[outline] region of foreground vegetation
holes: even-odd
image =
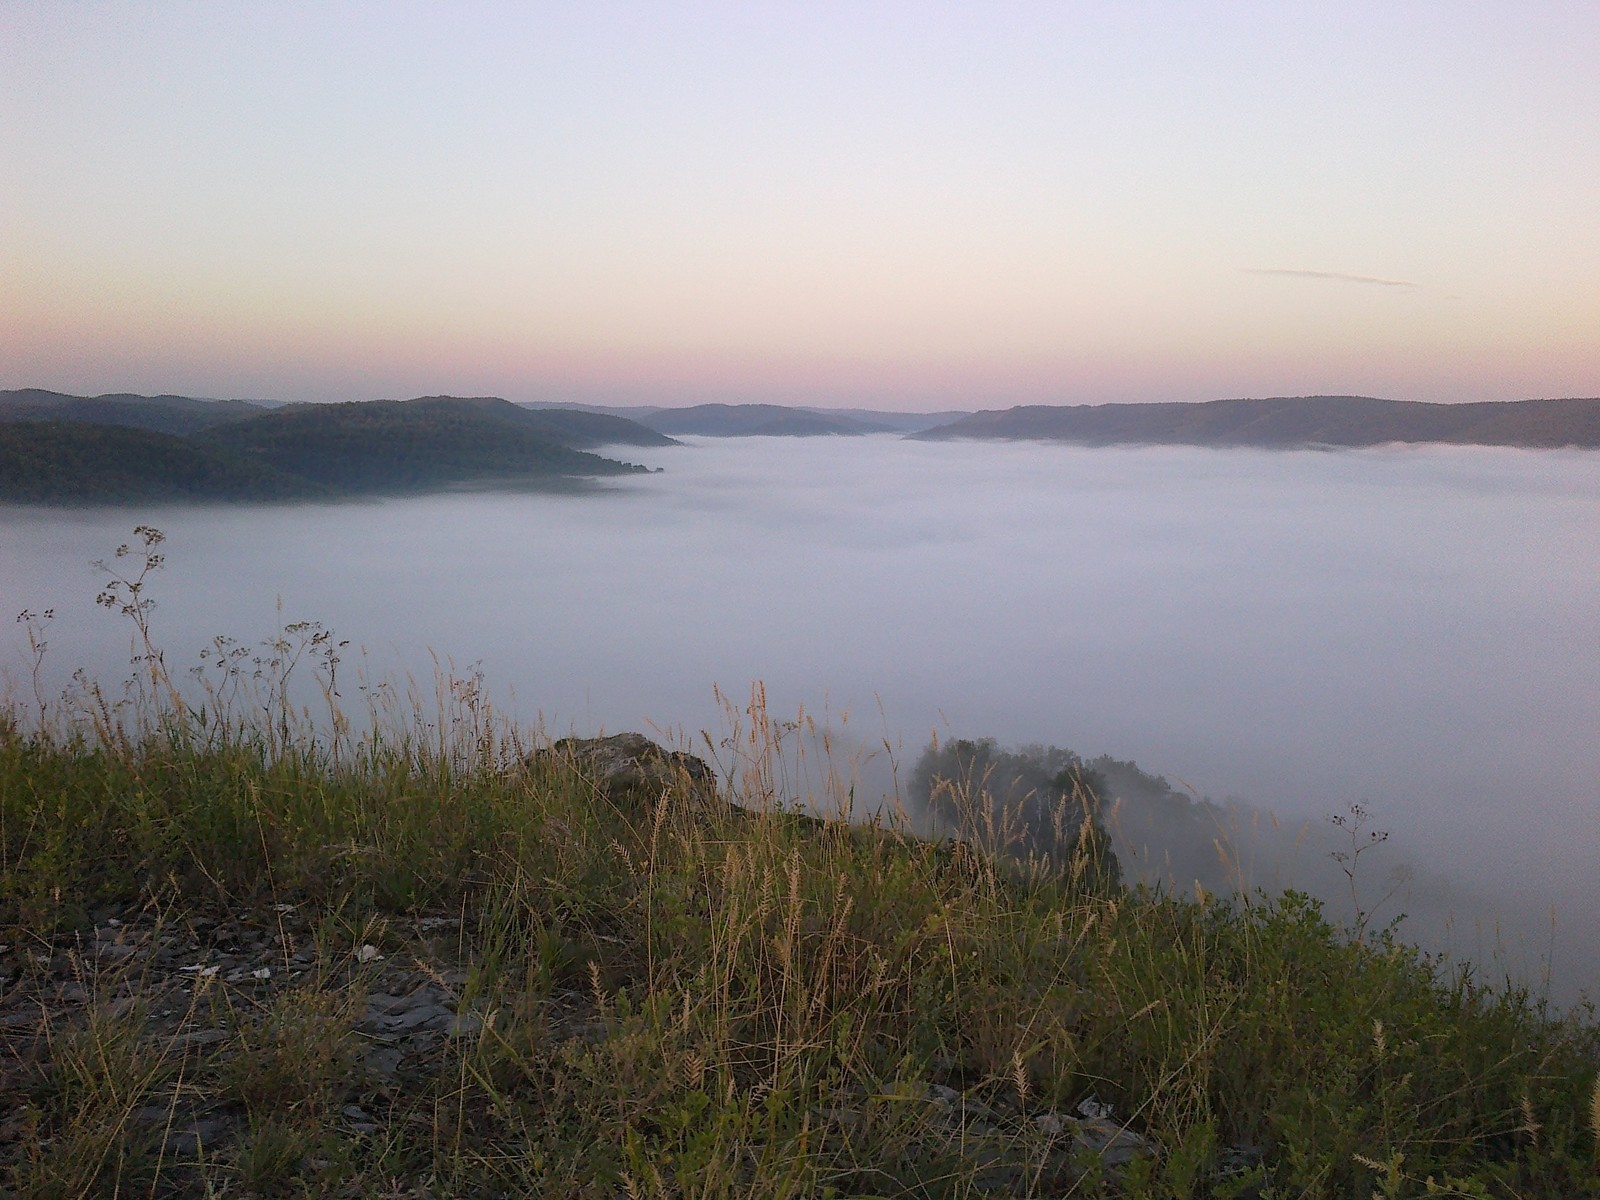
[[[106,603],[133,618],[140,673],[125,699],[80,680],[67,696],[16,702],[0,722],[0,1185],[8,1195],[761,1196],[1579,1196],[1600,1194],[1600,1038],[1589,1014],[1559,1018],[1522,991],[1490,988],[1382,937],[1349,938],[1303,896],[1187,900],[1121,887],[1083,850],[1086,806],[1058,814],[1063,841],[1014,843],[977,780],[956,781],[987,830],[981,846],[916,838],[896,818],[865,825],[801,815],[775,784],[789,726],[771,722],[758,693],[715,754],[725,782],[717,797],[686,773],[664,788],[604,789],[580,759],[534,748],[490,711],[475,680],[446,680],[426,703],[369,692],[364,733],[344,716],[336,643],[316,626],[293,627],[255,653],[220,644],[193,695],[180,696],[144,625],[143,571],[108,586]],[[1090,1152],[1062,1134],[1071,1112],[1126,1130],[1137,1153]],[[290,694],[292,673],[317,676],[315,715]]]

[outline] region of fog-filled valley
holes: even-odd
[[[166,567],[150,581],[153,635],[180,674],[218,634],[253,643],[292,621],[315,620],[348,640],[340,689],[360,712],[359,683],[413,679],[429,695],[435,670],[482,677],[501,711],[552,736],[641,728],[701,749],[721,743],[758,680],[774,719],[807,715],[825,729],[859,816],[900,799],[929,739],[994,738],[1001,746],[1055,746],[1113,761],[1110,791],[1131,793],[1110,815],[1127,875],[1185,888],[1196,878],[1317,890],[1338,922],[1379,901],[1377,925],[1406,912],[1400,933],[1536,981],[1547,961],[1557,999],[1596,987],[1600,756],[1600,454],[1433,446],[1323,452],[908,441],[875,437],[702,439],[628,454],[663,472],[612,479],[580,493],[470,492],[341,504],[8,510],[0,534],[0,596],[13,612],[52,610],[42,689],[57,692],[77,666],[112,684],[128,675],[128,627],[93,603],[104,576],[92,568],[143,522],[166,532]],[[1359,804],[1391,839],[1362,860],[1357,901],[1331,852],[1351,843],[1327,818]],[[14,698],[33,695],[25,628],[15,627],[3,659]],[[796,802],[829,806],[815,746],[790,781]],[[1178,789],[1166,796],[1137,795],[1130,763]]]

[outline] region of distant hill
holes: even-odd
[[[970,410],[949,410],[934,412],[901,412],[897,411],[855,408],[839,409],[822,409],[810,408],[805,410],[855,420],[889,431],[905,433],[916,432],[952,422],[970,414]]]
[[[635,420],[616,415],[571,409],[551,408],[536,409],[497,399],[493,411],[527,428],[537,430],[565,445],[576,448],[589,448],[606,445],[649,446],[664,446],[680,444],[672,438]],[[512,412],[504,412],[501,405]]]
[[[268,401],[210,400],[171,395],[110,394],[92,397],[74,396],[41,389],[0,390],[0,421],[62,421],[125,426],[183,435],[284,408],[303,409],[314,405],[283,405]],[[492,397],[464,398],[437,396],[406,402],[422,407],[436,401],[472,406],[487,416],[496,416],[520,428],[535,430],[568,447],[583,449],[601,445],[663,446],[675,444],[673,439],[622,416],[563,409],[535,409]]]
[[[981,412],[911,436],[920,439],[1041,439],[1093,445],[1128,444],[1168,444],[1286,448],[1315,446],[1362,447],[1394,442],[1471,444],[1545,448],[1568,447],[1600,448],[1600,398],[1439,404],[1350,396],[1315,396],[1290,398],[1231,399],[1197,403],[1112,404],[1093,406],[1025,406],[1003,411]]]
[[[663,446],[679,444],[672,439],[635,421],[620,417],[574,410],[552,409],[537,410],[496,397],[470,397],[430,396],[402,402],[382,401],[376,403],[400,403],[415,411],[439,413],[457,409],[502,422],[516,429],[533,432],[567,447],[583,449],[601,445]]]
[[[529,414],[503,399],[431,397],[408,401],[372,401],[286,407],[208,430],[201,436],[211,444],[246,453],[278,469],[340,489],[356,491],[423,489],[462,483],[562,476],[599,476],[645,470],[570,447],[523,421]]]
[[[240,400],[204,400],[172,395],[144,396],[129,394],[109,394],[92,397],[74,396],[41,389],[0,390],[0,422],[23,421],[58,421],[131,427],[184,435],[270,410],[267,406]]]
[[[402,493],[465,485],[496,486],[641,472],[647,469],[576,449],[549,432],[552,424],[502,399],[431,397],[408,401],[376,401],[260,408],[181,436],[127,425],[65,420],[0,423],[0,500],[16,502],[87,503],[180,498],[245,500],[334,497],[376,493]]]
[[[951,422],[969,414],[969,410],[949,410],[934,412],[910,412],[856,408],[833,408],[797,405],[703,405],[690,409],[655,406],[612,406],[567,402],[526,402],[521,406],[537,411],[573,411],[619,416],[654,428],[663,427],[655,419],[670,424],[677,419],[675,414],[698,412],[706,416],[705,430],[672,429],[677,433],[700,433],[705,436],[737,436],[741,434],[720,432],[738,423],[739,418],[721,422],[719,418],[730,410],[758,410],[748,420],[756,433],[769,435],[785,432],[773,427],[764,416],[785,416],[795,413],[808,414],[827,419],[834,427],[823,432],[842,434],[857,434],[881,432],[915,432]],[[720,431],[711,432],[712,425]]]
[[[857,435],[890,431],[890,426],[841,415],[825,414],[806,409],[768,404],[704,404],[684,408],[664,409],[636,418],[639,422],[662,433],[723,437],[744,436],[802,436]]]

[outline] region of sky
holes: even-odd
[[[758,401],[916,410],[1333,393],[1451,402],[1600,394],[1600,7],[1588,0],[1520,5],[1452,0],[1316,3],[459,3],[0,3],[0,386],[321,401],[452,393],[625,405]]]

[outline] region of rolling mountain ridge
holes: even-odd
[[[409,401],[373,401],[266,408],[241,402],[194,401],[179,397],[70,397],[30,392],[0,394],[0,500],[27,503],[109,503],[175,499],[210,500],[321,499],[467,486],[549,485],[552,481],[639,472],[648,469],[590,453],[579,446],[625,441],[647,445],[671,444],[671,439],[622,419],[578,413],[535,413],[497,398],[427,397]]]
[[[1207,402],[1018,407],[1001,411],[984,411],[910,436],[919,440],[978,439],[1056,440],[1090,445],[1147,444],[1289,448],[1318,446],[1367,447],[1390,443],[1448,443],[1548,448],[1567,447],[1600,448],[1600,399],[1558,399],[1442,404],[1352,396],[1314,396],[1219,400]]]

